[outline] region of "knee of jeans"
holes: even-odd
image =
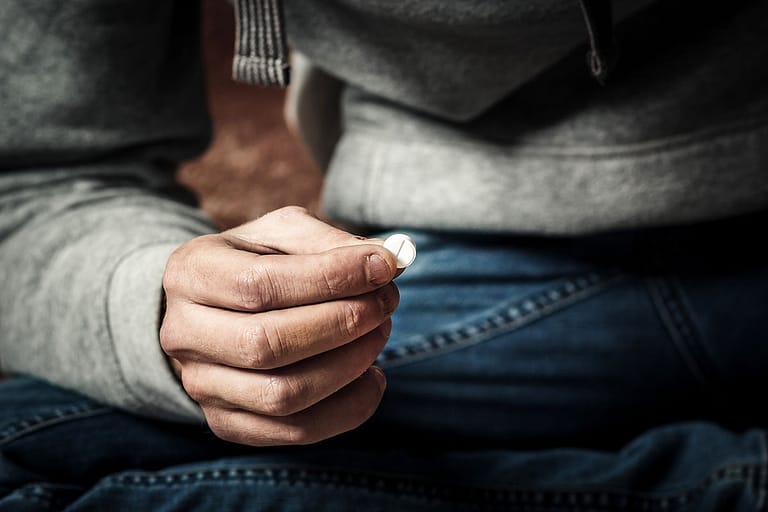
[[[15,489],[22,485],[40,480],[39,465],[42,460],[45,466],[59,464],[65,466],[63,461],[57,461],[57,447],[67,447],[69,435],[77,426],[77,420],[105,413],[111,409],[86,398],[32,378],[21,377],[0,381],[0,488]]]

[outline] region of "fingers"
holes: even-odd
[[[199,237],[181,246],[168,260],[163,280],[167,307],[160,334],[162,347],[168,354],[188,394],[202,406],[213,432],[226,440],[259,446],[312,443],[357,427],[371,415],[379,403],[386,383],[382,373],[370,366],[386,342],[391,326],[390,317],[400,301],[396,286],[390,282],[400,273],[395,256],[382,246],[382,240],[366,240],[326,224],[300,208],[285,208],[221,234]]]
[[[374,413],[382,397],[386,384],[385,377],[379,368],[371,367],[357,379],[331,396],[309,408],[295,414],[284,416],[271,416],[259,415],[240,409],[211,408],[206,411],[206,416],[210,429],[220,438],[233,442],[255,446],[290,445],[299,445],[315,443],[358,427]]]
[[[290,366],[267,371],[256,371],[233,368],[214,364],[196,363],[185,365],[182,374],[182,381],[189,395],[204,407],[219,407],[231,409],[243,409],[254,413],[271,416],[288,416],[308,408],[333,394],[359,377],[371,365],[386,342],[390,326],[387,324],[340,348],[300,362]]]
[[[335,248],[319,254],[283,255],[259,255],[245,251],[233,249],[221,238],[210,236],[197,239],[182,246],[169,260],[164,277],[164,286],[169,297],[181,297],[198,303],[240,311],[263,311],[315,303],[363,294],[385,285],[395,277],[397,271],[395,257],[381,246],[366,244]]]
[[[360,337],[384,323],[396,309],[400,298],[397,287],[391,283],[380,289],[357,297],[292,308],[253,314],[222,310],[196,304],[182,304],[169,309],[161,331],[163,348],[169,356],[248,369],[269,369],[284,366],[334,349]]]

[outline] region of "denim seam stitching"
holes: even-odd
[[[618,490],[592,490],[573,488],[528,489],[508,487],[471,487],[453,483],[411,479],[407,481],[400,478],[369,473],[355,473],[336,470],[288,467],[274,468],[232,467],[161,475],[126,473],[111,477],[104,481],[104,485],[119,487],[167,485],[221,481],[235,483],[245,481],[276,485],[282,484],[293,485],[299,482],[329,485],[333,488],[363,488],[372,491],[393,491],[393,495],[414,498],[426,498],[434,501],[461,500],[470,505],[478,499],[528,506],[568,505],[573,510],[616,510],[617,506],[624,507],[628,506],[668,510],[671,504],[683,505],[691,502],[713,485],[726,481],[741,482],[750,487],[754,485],[764,464],[734,464],[715,469],[696,484],[677,493],[660,493],[654,496]],[[448,491],[448,495],[438,495],[442,491]]]
[[[719,392],[712,378],[713,373],[707,364],[708,358],[701,350],[694,326],[691,321],[684,305],[678,296],[672,284],[662,277],[648,279],[647,284],[657,311],[671,338],[678,352],[688,368],[702,387],[713,396],[719,396]]]
[[[82,487],[71,485],[53,484],[42,482],[26,484],[25,485],[12,491],[0,498],[0,506],[3,500],[20,498],[18,499],[33,501],[40,503],[50,508],[56,502],[59,497],[53,492],[58,490],[67,489],[81,493]]]
[[[13,490],[12,492],[3,497],[0,497],[0,501],[4,501],[8,499],[14,500],[17,499],[25,501],[31,501],[50,507],[52,504],[52,496],[48,493],[39,494],[34,490],[39,489],[43,490],[38,486],[34,485],[32,486],[26,486],[22,488]]]
[[[555,312],[594,295],[611,286],[625,280],[628,276],[617,271],[601,274],[591,272],[577,278],[569,279],[555,287],[537,292],[495,308],[481,318],[463,325],[456,329],[439,331],[428,335],[415,336],[412,343],[403,346],[383,349],[376,363],[386,367],[414,362],[434,354],[452,351],[483,342],[502,333],[512,331],[532,323]]]
[[[111,408],[94,405],[90,405],[86,403],[57,409],[52,413],[48,415],[39,415],[35,417],[30,421],[25,420],[10,425],[0,432],[0,446],[5,445],[26,435],[53,426],[70,421],[82,419],[106,413],[112,411]]]

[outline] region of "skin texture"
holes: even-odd
[[[160,333],[162,349],[169,355],[187,393],[200,404],[211,430],[224,440],[255,446],[311,444],[358,427],[374,413],[387,384],[383,372],[372,364],[386,342],[391,328],[391,318],[400,298],[393,280],[398,274],[395,257],[381,246],[382,241],[355,236],[321,221],[302,207],[285,207],[220,234],[201,236],[179,247],[169,259],[164,277],[166,311]]]

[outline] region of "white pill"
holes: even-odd
[[[405,268],[411,265],[414,261],[416,257],[416,246],[413,240],[408,235],[402,234],[393,234],[385,239],[383,246],[397,257],[397,268]]]

